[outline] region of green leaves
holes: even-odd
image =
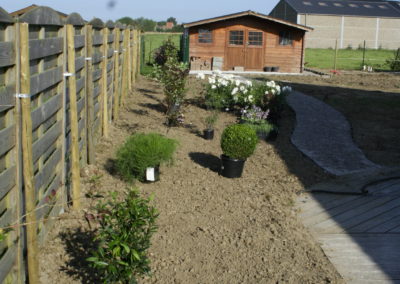
[[[258,138],[254,129],[251,129],[248,125],[244,124],[233,124],[224,129],[221,138],[221,146],[223,153],[231,158],[244,160],[245,159],[252,155],[255,149],[258,142]]]
[[[149,261],[147,255],[147,251],[151,244],[150,239],[152,235],[157,229],[155,222],[158,215],[157,210],[153,207],[149,205],[150,199],[144,199],[140,197],[137,190],[131,189],[127,194],[124,200],[120,201],[116,193],[112,193],[112,198],[107,202],[98,205],[98,211],[102,213],[107,212],[103,216],[96,240],[99,244],[98,249],[93,252],[93,256],[88,258],[87,261],[101,272],[105,283],[136,283],[136,277],[150,273]]]
[[[165,163],[170,162],[178,144],[177,140],[170,139],[156,133],[145,134],[140,132],[129,137],[125,143],[118,149],[117,153],[116,166],[117,170],[125,180],[130,181],[136,178],[142,180],[144,179],[145,171],[147,167],[153,167],[158,165],[161,163]]]

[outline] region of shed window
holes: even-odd
[[[282,45],[292,45],[292,40],[293,42],[292,38],[291,33],[287,31],[283,31],[279,33],[279,44]]]
[[[249,36],[248,40],[248,44],[250,45],[257,46],[262,46],[263,42],[263,32],[261,32],[249,31],[248,36]]]
[[[232,45],[243,45],[244,39],[244,32],[242,31],[230,31],[229,34],[229,44]]]
[[[212,32],[210,30],[206,29],[199,29],[198,34],[198,42],[201,43],[212,43]]]

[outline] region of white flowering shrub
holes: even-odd
[[[213,109],[240,108],[246,110],[256,106],[261,110],[270,112],[272,117],[276,116],[276,114],[280,112],[285,101],[285,96],[293,90],[289,86],[282,87],[274,81],[268,81],[264,82],[247,80],[240,79],[229,74],[222,74],[219,70],[207,77],[202,73],[198,74],[197,78],[206,81],[205,88],[205,102],[208,107]]]

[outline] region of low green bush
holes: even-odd
[[[147,251],[151,244],[150,240],[152,236],[157,229],[155,222],[158,214],[155,208],[149,205],[150,199],[144,199],[140,197],[138,191],[133,189],[129,191],[127,195],[122,201],[118,200],[117,194],[113,192],[111,200],[98,204],[98,220],[100,220],[100,226],[94,241],[98,243],[98,249],[92,252],[92,256],[87,259],[94,268],[98,269],[104,283],[137,283],[136,278],[143,275],[148,275],[150,271],[149,261]]]
[[[156,166],[162,163],[166,163],[172,161],[172,158],[178,144],[176,140],[167,138],[159,134],[155,133],[143,134],[145,133],[138,133],[129,137],[125,143],[119,148],[117,152],[116,167],[118,172],[125,180],[130,181],[134,179],[144,180],[146,168]]]
[[[246,123],[246,125],[253,129],[257,134],[259,133],[268,134],[273,130],[275,129],[275,126],[272,124],[266,121],[265,122],[254,124],[250,123]]]
[[[221,138],[221,147],[224,154],[229,157],[235,159],[239,159],[243,160],[247,158],[253,154],[255,149],[258,142],[258,138],[254,129],[245,124],[233,124],[224,129]]]

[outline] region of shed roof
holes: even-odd
[[[290,0],[285,0],[297,13],[304,14],[318,14],[333,15],[356,16],[379,17],[400,18],[400,2],[396,1],[382,1],[376,0],[374,1],[362,0]]]
[[[245,11],[237,13],[222,16],[206,19],[188,23],[183,24],[184,28],[188,28],[205,24],[211,23],[233,19],[246,16],[251,16],[255,17],[272,22],[278,23],[298,29],[306,31],[311,31],[314,29],[313,28],[302,25],[295,24],[284,20],[275,18],[264,14],[259,13],[249,10],[250,11]]]

